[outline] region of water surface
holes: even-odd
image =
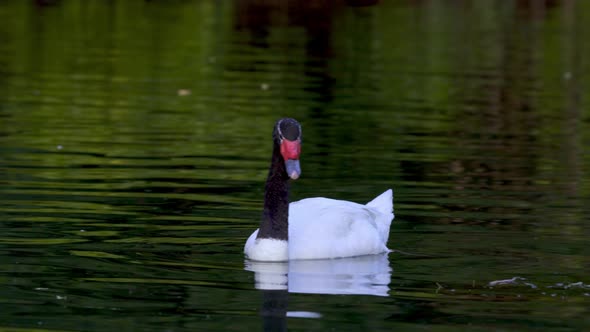
[[[583,1],[339,1],[313,2],[291,0],[278,5],[256,1],[115,2],[66,0],[60,1],[5,1],[0,4],[0,300],[0,330],[79,331],[129,330],[148,331],[235,330],[415,330],[456,331],[515,330],[578,331],[590,327],[589,226],[590,204],[589,104],[590,50],[590,3]],[[396,218],[390,231],[390,255],[320,263],[311,262],[258,266],[243,259],[244,240],[258,227],[274,122],[285,115],[297,118],[303,125],[302,177],[291,185],[293,200],[317,195],[365,203],[388,188],[394,188]]]

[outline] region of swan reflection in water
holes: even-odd
[[[384,254],[345,258],[321,260],[294,260],[286,262],[271,262],[245,261],[245,269],[255,273],[255,288],[263,290],[287,290],[291,293],[336,294],[363,295],[388,296],[389,286],[392,270],[389,265],[388,254]]]
[[[390,266],[387,252],[383,254],[334,259],[318,260],[294,260],[286,262],[264,262],[245,260],[245,270],[255,272],[255,287],[262,291],[263,301],[261,313],[263,317],[264,331],[286,331],[286,317],[321,318],[321,313],[301,311],[287,311],[288,293],[328,294],[345,295],[363,295],[388,296],[392,270]]]

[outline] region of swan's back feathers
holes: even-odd
[[[393,217],[392,191],[388,190],[366,205],[359,204],[352,202],[319,197],[304,199],[290,204],[289,211],[289,259],[309,259],[347,257],[388,252],[387,243],[389,235],[389,230]]]

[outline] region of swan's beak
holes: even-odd
[[[286,170],[289,177],[294,180],[300,176],[301,172],[299,161],[299,157],[301,150],[301,143],[300,139],[293,141],[286,139],[282,139],[280,147],[281,153],[285,161]]]
[[[286,170],[289,177],[294,180],[298,179],[301,173],[300,164],[298,159],[290,159],[285,161]]]

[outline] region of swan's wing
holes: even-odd
[[[345,257],[379,253],[387,250],[386,245],[387,238],[383,236],[377,223],[382,217],[380,212],[367,206],[351,202],[321,198],[311,198],[291,203],[289,211],[289,255],[291,259],[307,259]]]

